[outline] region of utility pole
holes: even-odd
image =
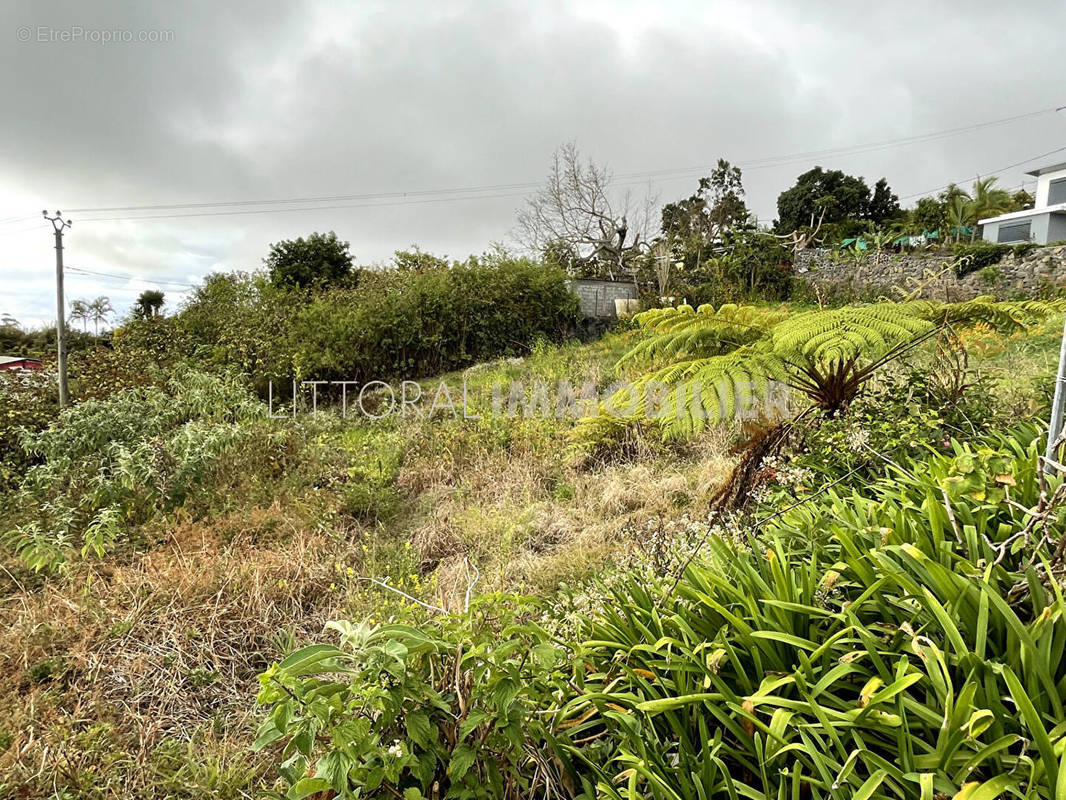
[[[1058,468],[1058,454],[1055,446],[1062,433],[1064,412],[1066,405],[1066,322],[1064,322],[1063,339],[1061,344],[1053,398],[1045,456],[1044,471],[1049,473]],[[1056,113],[1066,111],[1066,105],[1055,109]],[[1056,462],[1056,466],[1052,466],[1051,462]]]
[[[1058,455],[1055,445],[1061,435],[1063,426],[1064,408],[1066,404],[1066,323],[1064,323],[1063,339],[1060,348],[1059,361],[1053,398],[1044,465],[1045,472],[1050,473],[1055,469],[1049,462],[1058,462]]]
[[[46,209],[42,213],[43,217],[52,223],[54,230],[56,257],[56,284],[57,318],[56,326],[58,373],[59,405],[60,409],[66,408],[69,403],[66,354],[64,284],[63,253],[63,231],[73,224],[68,220],[64,220],[61,216],[61,212],[57,210],[54,216],[49,216]]]

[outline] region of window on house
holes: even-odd
[[[1052,205],[1062,203],[1066,203],[1066,178],[1060,178],[1050,182],[1049,186],[1048,201],[1048,205]]]
[[[1026,221],[1018,223],[1001,224],[998,229],[997,243],[1003,243],[1024,242],[1030,240],[1030,233],[1031,221]]]

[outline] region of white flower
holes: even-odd
[[[391,755],[397,758],[402,757],[403,753],[402,745],[399,740],[395,740],[392,746],[389,747],[387,752]]]

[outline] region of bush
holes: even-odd
[[[1035,243],[1024,243],[1013,245],[1001,244],[984,241],[977,241],[969,244],[957,243],[953,249],[953,255],[957,262],[955,268],[957,277],[963,277],[971,273],[997,265],[1009,252],[1017,258],[1023,257],[1038,247]]]
[[[1012,250],[1012,246],[983,241],[977,241],[972,243],[957,243],[953,249],[953,256],[956,261],[955,269],[957,277],[961,278],[969,274],[997,264]]]
[[[252,377],[260,394],[266,394],[268,381],[285,381],[292,377],[292,359],[288,333],[294,316],[310,297],[304,291],[276,287],[266,274],[236,272],[210,274],[185,303],[177,321],[190,343],[189,350],[196,355],[199,364],[211,368],[234,369]]]
[[[712,536],[705,561],[692,564],[679,581],[642,574],[627,575],[589,594],[596,606],[578,662],[579,691],[564,708],[570,753],[584,773],[585,797],[810,797],[908,798],[946,796],[1057,798],[1062,786],[1060,755],[1066,722],[1066,662],[1060,642],[1066,641],[1066,604],[1057,585],[1049,586],[1033,564],[1052,557],[1053,546],[1031,531],[1029,511],[1039,503],[1039,443],[1029,431],[994,448],[953,444],[952,452],[891,470],[891,478],[862,491],[827,494],[816,503],[798,508],[742,544]],[[1059,520],[1046,533],[1053,543],[1065,533]]]
[[[1054,552],[1066,526],[1049,514],[1042,530],[1029,522],[1044,512],[1037,433],[1031,429],[987,444],[952,443],[950,451],[924,460],[904,459],[884,477],[853,491],[831,490],[739,539],[710,534],[702,560],[688,561],[679,579],[646,566],[602,579],[580,595],[561,598],[537,626],[499,606],[477,605],[471,614],[438,618],[420,628],[335,624],[343,643],[305,648],[263,674],[260,701],[272,707],[260,730],[259,748],[284,740],[279,767],[291,799],[329,790],[341,798],[571,796],[593,798],[811,798],[1021,797],[1030,800],[1059,799],[1066,776],[1060,757],[1066,736],[1066,600],[1047,572],[1063,567]],[[1048,478],[1047,495],[1055,495],[1063,478]]]
[[[14,486],[25,472],[34,462],[32,455],[26,452],[21,445],[24,432],[32,434],[41,431],[51,423],[58,413],[58,393],[56,373],[52,370],[30,371],[0,370],[0,492]]]
[[[320,294],[297,312],[291,328],[294,368],[297,379],[370,381],[431,376],[499,357],[524,354],[538,337],[558,342],[572,331],[578,319],[578,306],[562,272],[523,258],[484,263],[474,259],[456,267],[390,275],[387,280],[368,280],[359,291],[337,291]]]
[[[133,526],[202,494],[211,495],[216,470],[223,469],[227,455],[245,448],[249,454],[268,455],[286,433],[255,421],[265,418],[265,409],[235,378],[213,376],[180,368],[164,386],[120,391],[105,400],[88,400],[63,411],[51,426],[35,435],[24,432],[22,445],[27,455],[40,461],[23,476],[12,507],[25,509],[26,516],[3,536],[27,565],[36,570],[54,570],[79,548],[83,556],[91,552],[100,556],[129,534]]]
[[[541,713],[548,677],[563,655],[543,630],[527,621],[533,608],[522,602],[507,605],[493,598],[481,598],[466,615],[445,616],[418,629],[402,625],[328,624],[340,637],[340,646],[319,644],[299,650],[261,675],[259,702],[272,708],[259,729],[256,750],[284,740],[279,771],[288,788],[287,797],[301,798],[315,792],[335,792],[337,797],[444,798],[510,798],[542,796],[537,790],[557,783],[545,716]]]

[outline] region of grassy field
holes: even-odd
[[[460,609],[470,586],[478,593],[504,591],[548,596],[561,585],[574,585],[656,547],[667,531],[707,517],[708,503],[735,464],[731,448],[743,431],[726,425],[686,442],[664,444],[655,433],[635,430],[603,451],[582,449],[573,437],[574,419],[488,417],[490,386],[504,381],[592,381],[601,389],[620,376],[614,362],[632,343],[633,332],[620,332],[588,345],[537,346],[529,357],[485,364],[444,377],[451,386],[467,384],[478,419],[392,417],[378,422],[326,414],[278,424],[294,427],[292,450],[282,463],[256,471],[237,461],[208,506],[180,506],[143,524],[132,541],[103,559],[76,560],[47,578],[6,556],[0,577],[0,797],[250,797],[274,780],[273,757],[248,750],[255,731],[257,676],[266,666],[319,635],[328,619],[417,620],[425,613],[415,602],[364,579],[374,577],[419,600],[451,610]],[[1059,325],[1052,322],[1010,339],[980,329],[967,336],[970,375],[984,375],[1011,416],[1023,420],[1040,411],[1060,341]],[[426,393],[439,382],[422,381]]]
[[[268,664],[319,633],[328,619],[353,617],[383,620],[419,612],[408,600],[360,579],[373,576],[444,608],[456,608],[478,568],[477,592],[498,590],[548,592],[562,583],[580,581],[641,543],[649,529],[687,512],[698,513],[730,468],[726,433],[683,445],[665,447],[654,435],[636,436],[618,453],[601,460],[577,451],[569,437],[573,419],[535,418],[490,419],[491,387],[498,383],[570,380],[606,386],[632,334],[617,334],[590,345],[539,346],[530,357],[491,363],[442,377],[451,387],[468,385],[471,419],[398,417],[375,422],[354,416],[342,421],[333,413],[299,417],[304,459],[250,489],[241,475],[219,491],[224,501],[204,514],[180,509],[150,522],[139,535],[140,546],[121,549],[105,561],[85,560],[47,579],[8,559],[0,573],[3,601],[0,613],[2,794],[90,796],[250,796],[264,777],[265,763],[249,755],[256,676]],[[440,383],[437,379],[421,382],[428,394]]]

